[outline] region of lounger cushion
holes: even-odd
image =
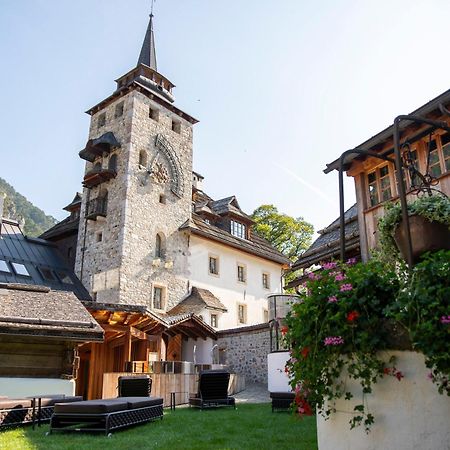
[[[0,409],[5,409],[24,408],[30,408],[32,405],[32,400],[26,399],[3,399],[1,400],[0,401]]]
[[[53,406],[57,403],[69,403],[83,401],[83,397],[81,396],[63,396],[65,397],[60,396],[60,397],[53,396],[51,397],[47,397],[41,398],[41,407]]]
[[[122,398],[113,399],[92,400],[68,403],[55,403],[55,414],[67,413],[74,414],[104,414],[117,411],[126,410],[128,407],[127,401]]]
[[[163,403],[163,399],[158,397],[123,397],[119,398],[122,400],[126,400],[128,405],[128,409],[135,409],[147,407],[151,406],[162,405]]]

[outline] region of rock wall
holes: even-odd
[[[244,375],[247,383],[254,382],[267,384],[267,356],[270,351],[270,338],[269,325],[265,323],[252,326],[226,330],[219,332],[217,343],[219,347],[219,353],[221,356],[221,363],[228,365],[231,371],[240,375]]]

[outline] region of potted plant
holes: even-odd
[[[427,251],[436,251],[442,249],[450,250],[450,199],[443,194],[440,195],[422,196],[411,202],[407,205],[413,254],[413,262],[416,263],[420,260],[420,256]],[[407,246],[406,233],[406,229],[402,219],[401,207],[399,203],[387,204],[385,214],[379,221],[378,226],[380,233],[380,240],[384,253],[391,254],[398,254],[397,247],[401,255],[405,259]]]
[[[428,433],[436,437],[435,448],[445,448],[450,438],[448,419],[450,412],[450,399],[445,394],[450,394],[450,251],[443,250],[424,255],[421,262],[408,271],[400,263],[396,266],[374,259],[366,263],[326,263],[318,270],[309,274],[302,287],[301,301],[294,304],[286,320],[285,340],[291,351],[286,368],[295,397],[292,409],[300,415],[317,414],[318,443],[320,449],[377,448],[393,449],[404,448],[423,448],[423,436]],[[358,432],[355,428],[363,429],[366,433]],[[373,428],[375,433],[366,434]]]

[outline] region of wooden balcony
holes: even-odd
[[[85,148],[79,152],[79,156],[83,159],[90,162],[94,162],[96,157],[101,156],[105,153],[109,154],[113,148],[117,148],[121,146],[117,140],[112,132],[108,132],[96,139],[90,139],[87,143]]]
[[[96,220],[98,216],[106,217],[107,213],[107,197],[98,197],[91,200],[87,203],[86,210],[86,219]]]
[[[111,179],[116,177],[117,174],[116,171],[108,169],[98,169],[96,168],[86,173],[83,180],[83,186],[89,188],[94,187]]]

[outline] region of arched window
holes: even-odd
[[[165,242],[164,237],[161,233],[156,235],[155,246],[155,257],[158,258],[164,258],[165,252]]]
[[[139,154],[139,165],[142,166],[146,167],[147,165],[147,152],[145,150],[141,150]]]
[[[109,170],[112,171],[116,172],[117,170],[117,156],[116,154],[112,154],[109,160],[108,167]]]

